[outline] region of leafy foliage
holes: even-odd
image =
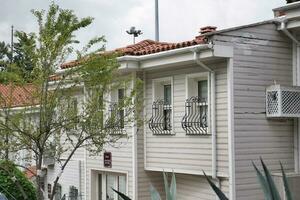
[[[34,186],[25,176],[12,162],[8,161],[0,161],[0,191],[4,194],[5,194],[8,199],[22,200],[26,199],[31,200],[36,200],[36,191]]]
[[[13,71],[13,75],[20,77],[20,81],[9,81],[21,90],[28,88],[27,80],[30,79],[30,87],[34,88],[20,109],[16,112],[4,112],[6,108],[2,108],[0,115],[0,134],[9,133],[9,138],[10,149],[16,148],[32,150],[37,169],[40,170],[45,156],[53,156],[57,163],[63,171],[77,150],[84,147],[92,154],[101,153],[106,144],[113,144],[119,139],[127,136],[126,134],[118,135],[112,135],[104,122],[105,117],[104,113],[111,102],[106,97],[110,91],[114,91],[121,87],[126,91],[126,95],[118,105],[116,109],[124,111],[125,122],[130,125],[136,122],[136,116],[132,113],[138,113],[138,93],[136,88],[140,87],[140,81],[134,78],[132,74],[124,75],[118,72],[119,66],[114,53],[104,54],[100,52],[88,52],[93,45],[101,46],[97,50],[104,50],[105,40],[103,36],[94,38],[81,50],[75,50],[73,45],[80,42],[76,40],[75,32],[90,25],[93,19],[89,17],[80,19],[70,10],[60,8],[52,2],[47,12],[43,10],[39,11],[35,10],[32,11],[38,22],[38,33],[16,32],[22,40],[17,48],[20,58],[18,62],[31,72],[23,76],[18,74],[19,72]],[[73,54],[77,55],[77,65],[64,70],[60,68],[67,58]],[[38,199],[43,199],[41,189],[41,177],[37,174]],[[60,176],[57,175],[52,187],[56,188]],[[52,189],[51,199],[53,199],[56,190]],[[8,80],[8,74],[4,77]]]

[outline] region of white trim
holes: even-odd
[[[228,104],[228,134],[229,164],[229,199],[234,200],[236,199],[235,178],[235,145],[234,124],[234,96],[233,81],[234,77],[233,70],[233,59],[229,58],[227,62],[227,82],[228,100],[227,98]]]
[[[86,196],[87,193],[87,184],[88,186],[87,181],[87,150],[88,149],[84,148],[84,162],[83,166],[84,172],[84,192]],[[83,89],[83,96],[84,94],[83,101],[85,105],[86,102],[86,86],[84,86]],[[91,185],[89,185],[90,191],[91,189]],[[86,145],[86,140],[85,143]],[[86,197],[85,198],[86,200]]]
[[[102,198],[106,199],[104,195],[106,194],[106,182],[107,181],[103,181],[104,179],[106,180],[106,178],[103,177],[107,175],[108,174],[112,174],[117,176],[118,175],[125,175],[126,177],[126,195],[129,195],[129,175],[128,171],[117,170],[109,169],[103,169],[91,168],[89,169],[90,173],[90,198],[92,195],[92,188],[91,190],[92,182],[92,173],[93,171],[98,174],[102,174],[102,195],[103,193]],[[98,180],[98,177],[95,179]],[[97,189],[98,191],[98,186]]]
[[[188,99],[189,98],[188,93],[189,93],[189,89],[188,80],[191,79],[197,78],[209,81],[209,73],[207,72],[199,72],[201,73],[196,73],[186,74],[185,81],[186,95],[186,99]],[[208,85],[208,93],[210,92],[209,83]]]
[[[204,173],[200,170],[202,169],[196,170],[189,170],[179,169],[167,168],[151,167],[146,167],[145,170],[148,171],[165,172],[171,172],[183,174],[196,175],[204,176]],[[225,178],[229,178],[228,174],[222,172],[218,172],[217,175],[217,177]],[[212,176],[212,173],[208,171],[209,172],[205,172],[207,176]]]
[[[143,103],[144,107],[143,112],[143,129],[144,133],[143,131],[144,143],[143,141],[144,147],[144,169],[146,168],[147,160],[146,161],[147,157],[146,153],[147,151],[147,141],[146,143],[147,135],[147,119],[146,112],[147,114],[147,110],[146,106],[147,108],[146,101],[147,101],[146,96],[146,82],[147,84],[146,77],[146,73],[147,72],[143,71],[143,99],[144,99]]]
[[[175,134],[174,129],[174,80],[173,76],[169,76],[167,77],[152,79],[152,102],[156,101],[157,99],[155,97],[155,85],[156,83],[160,83],[167,82],[171,84],[171,107],[172,111],[171,118],[171,126],[172,128],[170,136]]]
[[[132,163],[133,173],[132,177],[133,181],[133,193],[132,198],[133,200],[137,200],[138,185],[137,181],[138,177],[137,168],[137,124],[135,120],[134,120],[132,124]],[[136,72],[133,72],[132,75],[132,88],[130,89],[134,89],[136,77]],[[133,102],[134,104],[134,99]]]

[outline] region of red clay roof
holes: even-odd
[[[118,48],[111,52],[116,52],[122,55],[122,56],[127,55],[139,56],[143,55],[152,54],[164,51],[186,47],[200,44],[204,44],[208,41],[206,36],[201,35],[196,37],[192,40],[175,43],[162,42],[158,42],[151,40],[144,40],[138,43],[131,45],[125,46],[127,47]],[[60,68],[65,69],[73,67],[78,65],[79,61],[74,60],[76,61],[72,61],[62,64]],[[212,31],[216,29],[215,27],[209,27],[211,26],[202,28],[200,32],[204,32],[206,33]]]
[[[16,86],[11,84],[8,85],[0,84],[0,107],[17,107],[26,105],[30,105],[35,104],[34,100],[33,99],[33,95],[32,95],[35,90],[33,86],[33,85],[20,86]]]
[[[25,175],[28,179],[32,179],[31,178],[36,176],[37,170],[36,171],[36,166],[32,166],[28,167],[25,171]]]

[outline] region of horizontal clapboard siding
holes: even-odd
[[[104,147],[104,151],[111,152],[112,154],[112,168],[104,168],[103,163],[103,153],[99,156],[93,156],[87,155],[86,164],[86,183],[87,181],[86,188],[86,194],[87,200],[94,200],[92,199],[91,198],[91,184],[93,184],[91,178],[91,171],[97,171],[102,172],[100,171],[122,172],[126,172],[128,175],[128,194],[131,198],[133,190],[133,173],[132,168],[133,170],[132,161],[132,137],[128,137],[130,138],[124,138],[120,139],[115,143],[111,145],[107,145]],[[128,128],[127,132],[128,134],[132,134],[132,129]]]
[[[265,113],[265,88],[274,83],[285,85],[292,85],[292,49],[290,40],[277,30],[275,24],[266,24],[229,32],[219,35],[214,36],[214,41],[217,43],[234,46],[234,103],[235,159],[236,193],[236,199],[242,200],[263,199],[263,195],[258,183],[251,161],[254,160],[259,165],[258,159],[261,155],[270,169],[273,171],[279,170],[279,160],[283,162],[286,170],[294,170],[294,155],[293,150],[294,146],[293,137],[293,120],[275,120],[267,119]]]
[[[181,121],[185,111],[184,105],[186,98],[186,74],[204,72],[202,68],[198,66],[182,66],[179,67],[163,69],[146,72],[146,93],[145,91],[146,99],[146,115],[147,121],[150,117],[152,112],[151,108],[153,100],[152,80],[157,78],[172,77],[173,81],[173,122],[174,135],[154,135],[148,127],[146,127],[146,147],[145,149],[146,169],[154,169],[157,171],[163,171],[163,169],[171,169],[184,171],[190,174],[200,173],[204,169],[207,173],[211,172],[212,159],[211,150],[212,152],[211,136],[187,136],[181,126]],[[218,173],[227,176],[228,174],[228,147],[227,124],[227,85],[226,62],[222,63],[210,63],[209,66],[214,68],[216,72],[216,101],[217,141],[217,163]]]

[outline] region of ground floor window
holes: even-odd
[[[126,176],[125,174],[111,173],[104,172],[99,174],[98,175],[98,200],[122,200],[122,198],[117,195],[112,189],[112,188],[121,192],[125,194],[127,193],[127,185]]]

